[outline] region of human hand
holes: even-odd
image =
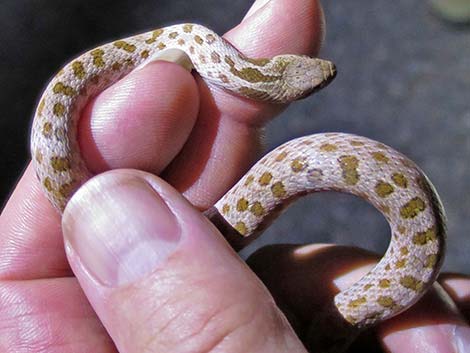
[[[166,351],[304,351],[301,343],[266,289],[221,238],[215,229],[178,193],[161,180],[148,174],[129,170],[109,172],[90,181],[73,199],[64,216],[63,224],[69,262],[95,311],[89,305],[69,267],[63,248],[59,217],[42,195],[31,168],[28,167],[0,218],[2,232],[0,260],[2,321],[12,323],[3,327],[2,348],[8,351],[79,351],[112,352],[118,348],[121,352]],[[120,167],[142,169],[161,175],[199,209],[210,207],[258,156],[260,149],[260,131],[263,123],[280,111],[281,107],[244,100],[220,91],[209,91],[205,85],[177,66],[166,63],[156,63],[130,75],[104,92],[88,105],[80,122],[80,144],[88,166],[96,173]],[[311,0],[272,0],[226,36],[243,51],[254,56],[269,56],[286,52],[314,55],[319,46],[321,35],[321,17],[318,4]],[[265,270],[273,265],[267,262]]]

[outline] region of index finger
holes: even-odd
[[[281,109],[276,106],[248,101],[217,90],[212,96],[199,81],[201,100],[200,114],[198,121],[182,151],[166,172],[167,180],[181,189],[191,201],[202,208],[210,206],[249,166],[260,147],[259,132],[262,123]],[[0,217],[0,224],[2,231],[0,242],[3,252],[0,257],[0,276],[4,279],[24,279],[61,276],[70,274],[63,252],[60,224],[60,218],[42,194],[32,169],[28,168]],[[295,53],[312,54],[318,49],[321,36],[321,9],[315,0],[271,0],[248,17],[235,29],[226,35],[238,48],[253,56],[267,56],[279,53]],[[99,149],[89,158],[101,158],[106,161],[116,151]],[[204,167],[192,179],[188,172],[187,166],[199,165]],[[112,167],[126,167],[132,158],[116,158],[117,162]],[[134,140],[138,143],[150,145],[156,141],[149,141],[152,137],[139,138],[134,135]],[[91,132],[97,142],[101,137],[103,132],[99,129]],[[208,123],[215,132],[213,138],[208,138]],[[159,78],[151,76],[147,79],[155,82]],[[149,121],[148,124],[161,124],[161,121]],[[108,130],[106,139],[113,133]],[[123,165],[119,162],[123,160],[127,161]],[[112,105],[109,114],[113,114]],[[152,126],[142,129],[144,132]]]

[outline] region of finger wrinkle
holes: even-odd
[[[54,352],[74,351],[115,352],[113,345],[82,293],[75,279],[71,278],[59,278],[61,279],[6,282],[0,282],[0,315],[2,319],[0,325],[0,332],[2,351],[15,352]],[[73,307],[69,303],[74,303]]]
[[[0,239],[0,245],[2,252],[0,259],[0,279],[4,280],[25,279],[32,279],[57,276],[65,276],[71,273],[65,257],[58,214],[52,207],[40,188],[32,167],[29,165],[4,209],[0,217],[0,228],[2,232]]]

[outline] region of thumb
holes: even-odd
[[[72,267],[89,300],[121,353],[149,351],[156,352],[305,352],[305,350],[264,286],[232,250],[211,223],[197,211],[176,191],[160,179],[147,173],[130,170],[115,170],[95,177],[81,188],[70,201],[63,216],[63,225],[67,254]]]

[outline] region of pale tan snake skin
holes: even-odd
[[[359,136],[337,133],[328,133],[303,137],[286,143],[268,154],[251,169],[230,191],[221,198],[207,215],[236,245],[259,233],[287,203],[306,193],[324,190],[337,190],[357,195],[367,200],[382,212],[390,224],[392,235],[390,246],[379,264],[361,280],[335,297],[334,302],[340,314],[350,325],[360,328],[375,324],[404,310],[418,299],[436,278],[443,259],[445,242],[445,223],[440,201],[430,182],[415,164],[401,154],[382,144]],[[180,49],[188,55],[193,66],[209,85],[215,85],[245,97],[282,103],[301,98],[324,86],[334,78],[336,72],[333,64],[327,61],[303,56],[283,55],[270,59],[249,59],[211,30],[196,24],[181,24],[160,29],[107,44],[85,53],[65,66],[51,81],[45,90],[36,111],[32,129],[31,146],[34,166],[39,180],[52,204],[61,212],[75,190],[91,176],[81,157],[76,138],[77,121],[83,106],[89,99],[133,70],[172,48]]]

